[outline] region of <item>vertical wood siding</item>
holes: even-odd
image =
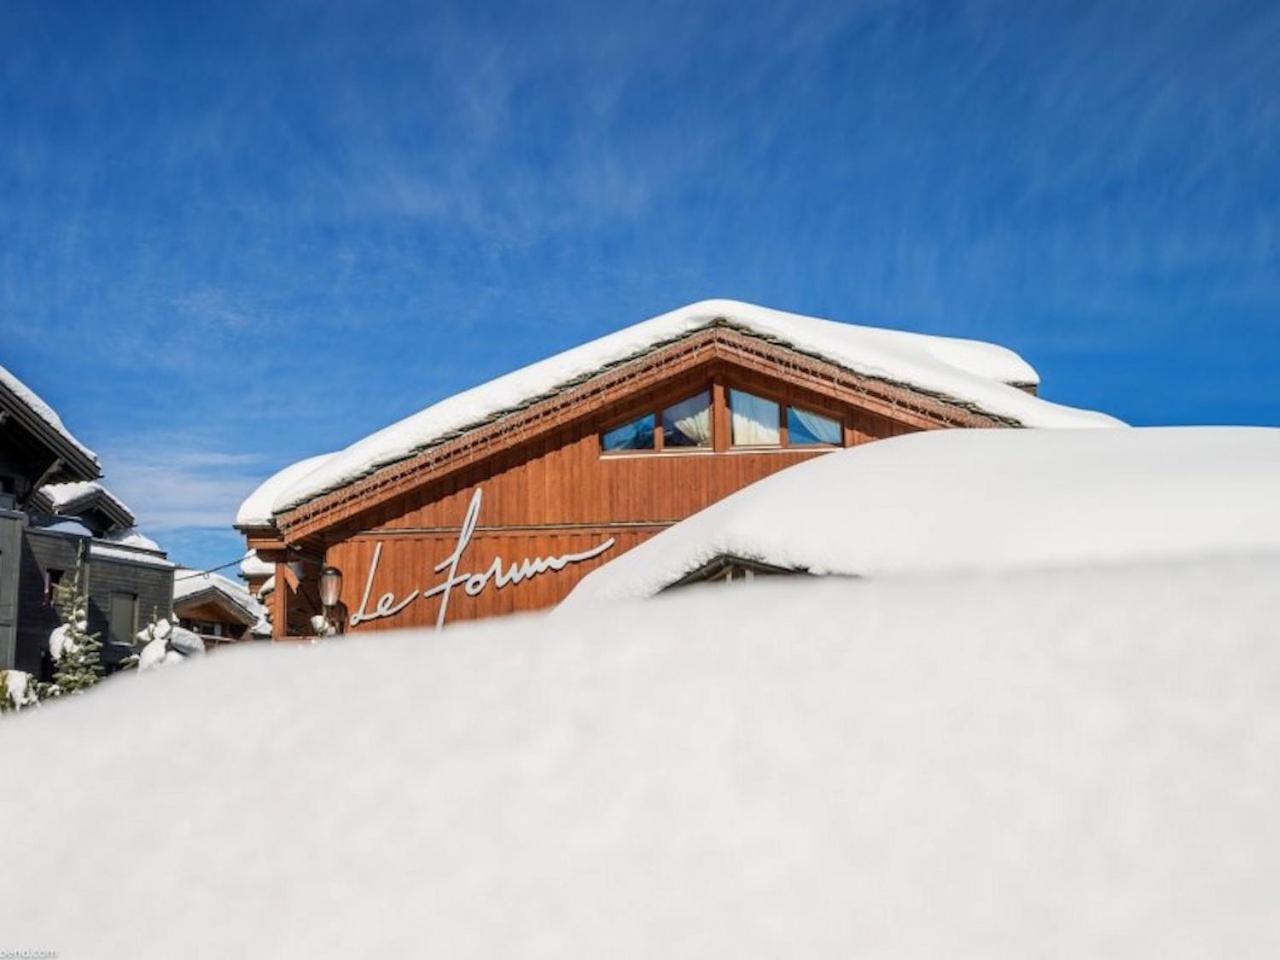
[[[665,528],[744,487],[792,464],[827,453],[816,449],[734,450],[726,444],[728,422],[720,401],[715,408],[715,449],[684,452],[605,454],[600,451],[599,432],[628,418],[712,387],[719,402],[728,384],[831,416],[841,423],[846,447],[910,432],[916,428],[758,374],[717,370],[690,375],[607,408],[592,411],[521,446],[510,448],[355,516],[329,534],[325,560],[344,571],[342,602],[349,614],[358,611],[376,544],[384,544],[368,610],[388,591],[398,600],[412,592],[428,589],[444,578],[433,569],[451,554],[474,489],[483,489],[483,502],[476,531],[460,563],[459,572],[483,572],[498,557],[508,566],[525,558],[556,556],[584,551],[611,537],[615,544],[602,556],[499,589],[491,582],[478,597],[468,597],[460,586],[451,592],[448,623],[547,607],[559,602],[583,576]],[[440,599],[414,600],[399,615],[346,628],[354,632],[435,625]]]

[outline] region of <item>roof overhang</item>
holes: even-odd
[[[235,621],[247,626],[253,626],[258,620],[257,614],[242,605],[223,591],[214,586],[210,586],[173,600],[174,615],[181,616],[184,609],[211,604],[224,612]]]
[[[27,402],[0,380],[0,409],[8,416],[4,418],[17,424],[47,448],[55,458],[61,461],[62,468],[58,475],[75,480],[92,480],[101,476],[101,470],[97,461],[78,446],[70,441],[42,417],[32,410]]]
[[[33,491],[28,501],[28,507],[55,516],[80,516],[93,511],[99,512],[111,527],[125,529],[133,526],[136,522],[136,518],[126,505],[108,490],[100,486],[95,485],[74,498],[57,506],[43,488]]]

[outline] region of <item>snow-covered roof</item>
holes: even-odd
[[[239,566],[239,572],[244,579],[264,578],[273,575],[275,571],[275,564],[261,560],[253,549],[246,553]]]
[[[82,509],[99,505],[123,527],[131,527],[136,517],[127,505],[98,481],[76,481],[63,483],[47,484],[39,488],[38,494],[49,504],[52,513],[59,515],[73,514]]]
[[[101,539],[112,544],[160,553],[164,552],[162,547],[155,541],[142,533],[135,527],[130,527],[125,529],[108,532]]]
[[[216,573],[208,573],[179,567],[175,572],[173,591],[173,597],[175,608],[182,603],[212,592],[217,593],[233,605],[243,611],[252,623],[259,621],[265,614],[265,607],[241,585]]]
[[[375,433],[334,454],[297,464],[271,478],[246,501],[237,519],[237,526],[268,524],[273,515],[345,485],[391,463],[555,393],[608,368],[713,325],[728,326],[811,354],[863,375],[878,378],[939,395],[1029,427],[1108,427],[1120,425],[1113,417],[1047,402],[1010,384],[1039,382],[1035,370],[1014,352],[993,344],[862,326],[799,315],[730,300],[711,300],[695,303],[623,329],[448,398]]]
[[[77,439],[66,427],[54,409],[13,373],[0,364],[0,387],[9,392],[51,430],[95,467],[99,464],[97,455]]]
[[[667,601],[548,619],[535,616],[312,645],[255,644],[233,656],[208,656],[140,683],[112,682],[0,728],[7,776],[5,858],[0,887],[7,932],[70,957],[148,958],[201,957],[706,957],[1265,957],[1280,954],[1274,892],[1280,885],[1280,771],[1275,746],[1280,724],[1280,557],[882,581],[792,579],[755,588],[691,591]],[[50,893],[93,888],[146,891],[130,910],[117,897]],[[101,783],[118,815],[103,829]]]
[[[1109,431],[954,430],[919,433],[839,451],[793,466],[747,487],[666,530],[587,575],[562,603],[563,608],[653,595],[718,557],[730,556],[813,573],[865,576],[958,569],[991,570],[1280,549],[1280,430],[1268,428],[1147,428]]]
[[[243,502],[237,513],[235,526],[240,527],[269,526],[272,521],[274,503],[282,494],[303,477],[314,471],[335,454],[324,454],[302,460],[287,466],[271,476],[255,489],[251,495]]]
[[[127,562],[163,568],[173,569],[175,565],[161,554],[154,551],[149,547],[140,544],[116,543],[103,540],[94,540],[90,545],[90,557]]]

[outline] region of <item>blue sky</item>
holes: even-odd
[[[74,432],[102,455],[108,480],[180,562],[211,567],[241,549],[229,526],[236,504],[264,476],[294,459],[339,447],[461,388],[688,301],[719,295],[848,320],[999,341],[1021,351],[1043,374],[1046,397],[1106,410],[1135,423],[1280,423],[1280,4],[1220,1],[1136,3],[549,3],[62,3],[11,1],[0,8],[0,360],[57,407]]]

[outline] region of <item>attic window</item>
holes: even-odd
[[[648,414],[601,434],[601,447],[605,452],[631,450],[650,450],[654,448],[654,431],[656,419],[655,415]]]
[[[731,389],[729,400],[732,429],[732,442],[734,446],[778,446],[781,440],[780,427],[779,403],[739,390]]]
[[[704,392],[666,408],[662,413],[663,443],[664,449],[680,447],[710,447],[712,443],[712,411],[711,396],[709,392]]]
[[[791,406],[787,410],[788,439],[789,445],[796,446],[823,445],[839,445],[841,441],[841,428],[838,422],[822,415]]]

